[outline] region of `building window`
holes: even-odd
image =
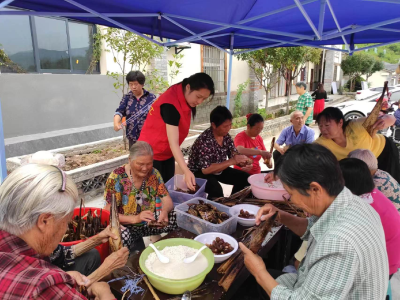
[[[95,25],[82,23],[61,18],[53,18],[22,16],[9,16],[5,15],[0,17],[0,49],[2,49],[11,61],[7,66],[1,66],[0,69],[2,73],[19,73],[23,72],[34,73],[86,73],[91,61],[93,50],[93,36],[95,29]],[[99,74],[99,65],[94,71]]]
[[[214,82],[215,88],[215,93],[226,93],[226,60],[224,52],[216,48],[208,46],[202,46],[202,71],[211,76]]]
[[[0,49],[3,50],[10,60],[16,64],[10,63],[0,66],[1,72],[10,72],[14,73],[21,72],[36,72],[36,67],[35,63],[31,31],[30,17],[26,16],[12,16],[2,15],[0,18]],[[3,10],[9,10],[8,8]]]

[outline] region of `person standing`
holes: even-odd
[[[274,146],[275,151],[273,153],[273,157],[276,165],[276,163],[285,152],[288,148],[299,144],[308,143],[313,143],[315,134],[314,130],[306,126],[305,127],[303,113],[300,111],[294,111],[290,116],[290,121],[292,125],[283,129],[281,133],[275,143]]]
[[[222,187],[219,182],[221,182],[229,185],[233,185],[232,194],[236,193],[249,185],[248,181],[249,173],[232,168],[231,166],[247,162],[248,158],[244,155],[239,154],[229,133],[232,123],[232,115],[228,108],[224,106],[217,106],[210,114],[210,120],[211,126],[202,133],[196,140],[192,146],[190,152],[188,166],[191,171],[199,178],[207,179],[205,190],[209,199],[217,198],[224,196]]]
[[[313,118],[316,119],[319,113],[323,111],[325,107],[325,100],[327,97],[327,95],[326,91],[325,91],[322,83],[319,83],[318,87],[311,96],[315,96],[315,99],[313,111]]]
[[[186,165],[180,146],[188,135],[192,116],[195,117],[196,111],[196,106],[198,106],[215,93],[214,83],[211,77],[205,73],[197,73],[187,78],[180,83],[173,85],[156,100],[151,107],[145,123],[140,134],[139,140],[144,141],[151,145],[154,152],[154,168],[158,170],[165,182],[172,178],[175,173],[175,160],[183,171],[186,184],[189,189],[194,190],[196,182],[193,174]]]
[[[259,114],[246,114],[247,122],[247,129],[237,134],[234,140],[235,145],[240,154],[246,155],[253,160],[253,164],[242,168],[235,165],[234,168],[240,170],[244,171],[252,175],[261,173],[261,168],[259,162],[261,158],[265,159],[269,159],[271,155],[266,149],[262,137],[259,135],[264,127],[264,121],[263,117]]]
[[[307,87],[306,83],[302,82],[297,82],[296,85],[296,91],[300,96],[298,99],[296,106],[296,110],[300,111],[304,114],[305,125],[308,126],[313,123],[313,109],[314,103],[312,98],[310,94],[306,91]]]
[[[122,126],[126,126],[126,136],[129,142],[129,149],[138,139],[141,131],[151,105],[155,101],[156,97],[155,95],[147,91],[143,88],[145,83],[145,77],[143,73],[139,71],[131,71],[126,75],[126,80],[130,90],[126,95],[124,95],[114,115],[114,130],[118,131],[122,129]],[[127,121],[123,125],[122,120],[125,116]]]

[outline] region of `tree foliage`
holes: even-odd
[[[164,50],[164,48],[145,39],[131,32],[125,30],[114,28],[108,28],[110,27],[104,29],[101,35],[101,39],[104,40],[107,46],[107,51],[111,53],[114,61],[119,67],[119,72],[107,72],[107,75],[115,79],[114,88],[121,91],[122,95],[126,92],[127,88],[125,77],[127,73],[133,70],[134,68],[145,73],[147,67],[150,63],[152,59],[161,57]],[[165,86],[169,86],[167,82]],[[150,76],[153,74],[146,74]]]
[[[279,80],[279,76],[277,74],[277,68],[278,64],[277,57],[278,48],[270,48],[239,54],[237,57],[239,60],[246,61],[251,69],[252,69],[257,79],[257,80],[264,89],[266,94],[266,98],[265,109],[267,112],[268,106],[268,93],[272,90]]]
[[[277,61],[279,65],[279,70],[280,74],[286,81],[288,93],[286,107],[286,112],[289,112],[290,95],[291,85],[292,81],[299,75],[301,71],[305,66],[306,62],[311,62],[315,64],[319,64],[322,50],[320,49],[308,47],[287,47],[283,48],[277,48]]]
[[[380,60],[375,57],[364,52],[358,52],[351,56],[347,56],[343,61],[342,59],[341,67],[343,71],[344,75],[348,75],[350,79],[350,91],[354,91],[354,79],[357,77],[361,77],[362,75],[366,75],[367,79],[374,73],[379,71],[383,69],[383,64]]]

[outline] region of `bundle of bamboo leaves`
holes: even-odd
[[[218,284],[223,287],[225,291],[228,291],[231,285],[239,273],[245,268],[244,261],[244,254],[239,248],[238,251],[234,254],[225,262],[217,269],[217,272],[223,275]],[[243,238],[241,242],[247,247],[254,253],[257,254],[261,247],[264,240],[266,236],[271,230],[277,217],[278,213],[277,211],[272,217],[267,220],[263,222],[258,226],[252,227]]]

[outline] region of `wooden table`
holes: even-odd
[[[217,273],[217,268],[221,265],[217,263],[206,277],[202,285],[206,284],[206,288],[207,294],[198,299],[206,300],[223,299],[230,299],[234,295],[249,276],[250,274],[246,268],[243,269],[236,278],[227,293],[218,284],[218,282],[222,276],[221,274]],[[274,227],[272,231],[267,236],[259,253],[260,257],[265,257],[267,254],[279,239],[280,235],[283,234],[283,226],[278,227]],[[196,237],[196,235],[184,229],[178,228],[177,230],[170,233],[161,239],[176,238],[187,238],[192,239]],[[139,265],[139,259],[141,252],[137,251],[130,255],[127,264],[135,273]],[[131,300],[150,300],[154,299],[151,293],[144,282],[139,285],[146,290],[142,295],[132,295]],[[123,296],[120,290],[123,285],[123,280],[110,283],[110,286],[114,294],[120,299]],[[236,232],[230,235],[238,240],[240,240],[244,230],[248,228],[238,224]],[[113,272],[113,278],[120,277],[128,273],[127,268],[124,268]],[[167,300],[176,296],[165,294],[155,289],[158,296],[161,300]]]

